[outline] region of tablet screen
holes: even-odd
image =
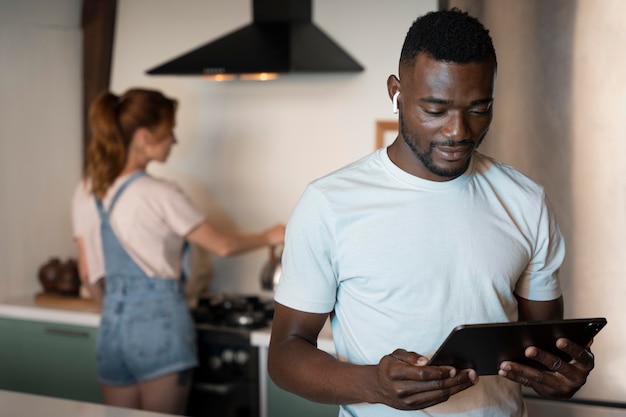
[[[538,363],[525,358],[524,352],[527,347],[534,346],[558,355],[569,362],[571,359],[556,347],[556,339],[563,337],[581,345],[586,346],[606,324],[606,318],[583,318],[562,320],[522,322],[478,324],[463,325],[455,328],[430,360],[429,365],[450,365],[459,369],[474,368],[479,375],[493,375],[497,374],[501,361],[507,360],[525,364],[535,367],[541,367]]]

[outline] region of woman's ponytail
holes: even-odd
[[[90,108],[89,115],[89,121],[91,132],[91,137],[87,155],[87,167],[85,177],[91,179],[92,192],[99,198],[103,198],[109,188],[123,169],[125,165],[129,140],[122,137],[118,120],[120,101],[119,97],[109,92],[103,92],[95,99]]]

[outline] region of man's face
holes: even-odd
[[[399,132],[406,145],[400,147],[400,152],[411,153],[413,158],[401,157],[401,167],[411,173],[425,179],[435,181],[446,181],[461,175],[468,167],[472,153],[478,146],[486,134],[492,119],[492,110],[495,72],[493,60],[482,63],[459,64],[437,61],[424,54],[419,54],[413,66],[405,66],[400,69]]]

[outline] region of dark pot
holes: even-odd
[[[41,284],[45,293],[51,293],[56,292],[57,281],[59,280],[61,264],[59,258],[53,257],[48,262],[41,266],[38,273],[38,277]]]
[[[61,265],[59,276],[59,278],[56,283],[56,288],[58,292],[64,295],[70,295],[75,296],[79,294],[80,286],[80,280],[77,263],[74,259],[70,259]]]

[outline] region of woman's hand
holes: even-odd
[[[278,224],[265,231],[264,234],[267,240],[269,246],[273,246],[280,245],[284,243],[285,229],[285,225],[281,224]]]

